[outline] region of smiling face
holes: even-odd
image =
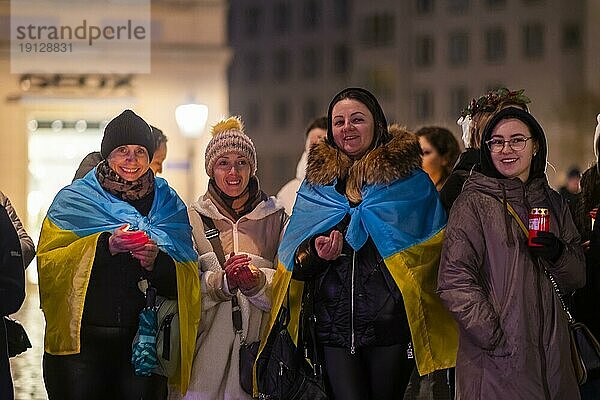
[[[243,193],[249,183],[250,173],[250,164],[247,158],[237,153],[227,153],[216,160],[213,169],[213,176],[217,187],[230,197],[236,197]]]
[[[517,151],[513,150],[508,143],[504,143],[503,149],[499,152],[491,152],[492,163],[499,173],[508,178],[518,177],[521,181],[526,182],[529,176],[533,156],[537,149],[537,145],[534,140],[526,140],[524,149]],[[531,133],[529,127],[523,122],[517,119],[506,119],[501,121],[493,128],[491,139],[503,140],[506,141],[517,138],[531,138]]]
[[[332,111],[332,131],[335,144],[345,153],[352,158],[356,159],[364,155],[371,145],[374,137],[374,120],[373,116],[367,107],[362,103],[353,99],[344,99],[334,105]]]
[[[114,149],[109,155],[107,159],[109,166],[122,178],[128,181],[135,181],[147,172],[149,168],[149,155],[145,147],[138,145],[123,145]]]

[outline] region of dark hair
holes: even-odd
[[[419,137],[424,137],[435,149],[441,157],[445,159],[447,163],[444,167],[440,181],[443,183],[453,170],[453,167],[460,153],[459,143],[451,131],[445,128],[436,126],[427,126],[419,129],[415,134]]]
[[[370,150],[388,142],[392,137],[387,128],[387,122],[382,109],[374,95],[365,89],[361,88],[350,87],[343,90],[334,96],[329,105],[327,119],[327,142],[334,147],[337,147],[333,139],[332,122],[332,110],[335,105],[342,100],[349,99],[359,101],[367,107],[373,116],[374,122],[374,134],[373,141],[369,149]]]
[[[307,138],[311,130],[316,129],[320,129],[327,130],[327,116],[322,116],[313,120],[307,127],[305,133],[305,135]]]
[[[154,139],[156,147],[157,148],[161,145],[159,144],[165,143],[169,140],[168,139],[161,129],[151,125],[150,128],[151,126],[152,135]]]

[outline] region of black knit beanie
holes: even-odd
[[[105,128],[101,146],[101,155],[105,160],[113,150],[118,147],[124,145],[139,145],[145,147],[149,155],[149,161],[151,161],[156,147],[154,138],[150,126],[139,116],[131,110],[127,109],[109,122]]]

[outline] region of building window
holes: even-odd
[[[467,106],[469,101],[468,92],[467,88],[464,86],[458,86],[450,89],[450,100],[449,116],[452,118],[458,118],[462,110]]]
[[[366,71],[363,79],[366,83],[367,88],[373,91],[376,97],[383,100],[392,101],[394,97],[394,88],[396,80],[396,76],[394,72],[390,70],[373,68]]]
[[[274,31],[277,33],[286,33],[291,31],[291,8],[289,2],[281,1],[276,3],[273,7],[273,21]]]
[[[500,8],[504,7],[506,4],[506,0],[486,0],[486,3],[489,8],[497,9]]]
[[[451,33],[449,37],[448,50],[448,60],[451,65],[465,65],[468,61],[469,56],[468,33],[460,31]]]
[[[243,58],[243,67],[245,72],[244,77],[248,82],[256,82],[261,80],[262,76],[262,69],[263,69],[261,57],[256,53],[247,53]]]
[[[309,98],[304,100],[303,105],[303,122],[307,123],[323,114],[319,110],[317,102],[314,98]]]
[[[416,119],[420,122],[427,120],[433,116],[433,96],[430,90],[421,90],[416,93],[415,98],[415,115]]]
[[[286,49],[280,49],[276,50],[273,56],[273,74],[276,81],[281,82],[288,81],[291,75],[291,68],[292,64],[290,51]]]
[[[347,45],[343,44],[339,44],[334,47],[333,56],[333,73],[337,75],[342,75],[346,74],[350,72],[351,54],[351,50]]]
[[[562,50],[575,50],[581,48],[581,29],[579,25],[574,23],[564,24],[562,31]]]
[[[246,105],[244,116],[244,122],[246,127],[249,131],[253,131],[257,129],[260,125],[261,121],[261,110],[257,103],[251,102]]]
[[[433,13],[434,9],[434,0],[415,0],[416,4],[416,10],[418,14],[428,14]]]
[[[249,7],[244,10],[244,32],[247,37],[255,37],[259,34],[263,24],[262,17],[262,9],[255,7]]]
[[[273,109],[274,117],[274,124],[276,128],[283,128],[288,127],[290,120],[290,107],[289,103],[285,100],[281,99],[274,104],[274,111]]]
[[[447,0],[447,8],[450,13],[457,14],[463,14],[467,12],[468,10],[470,1],[468,0]]]
[[[486,61],[491,62],[496,62],[503,61],[506,56],[506,37],[504,29],[499,27],[490,28],[485,31],[485,57]]]
[[[363,44],[373,47],[380,47],[393,45],[395,32],[395,20],[393,15],[387,14],[383,14],[379,15],[373,15],[366,17],[363,21],[361,40]]]
[[[523,52],[525,57],[530,58],[539,58],[543,56],[544,52],[544,25],[537,23],[533,23],[524,26],[523,31]]]
[[[318,50],[313,47],[307,47],[302,50],[302,78],[316,78],[319,74],[322,60]]]
[[[302,14],[303,20],[303,27],[307,30],[311,30],[317,28],[320,24],[321,13],[320,2],[315,0],[305,0],[303,6],[303,10]]]
[[[334,0],[333,6],[334,8],[334,22],[336,28],[342,28],[347,27],[350,23],[351,8],[351,3],[347,0]]]
[[[418,67],[428,67],[434,65],[434,40],[432,36],[428,35],[425,35],[416,37],[415,54],[415,62]]]

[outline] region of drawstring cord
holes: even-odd
[[[502,199],[505,223],[505,227],[507,238],[507,244],[510,248],[514,246],[514,241],[513,237],[511,233],[510,224],[510,220],[511,216],[509,215],[508,206],[505,187],[502,183],[501,185],[502,191]]]

